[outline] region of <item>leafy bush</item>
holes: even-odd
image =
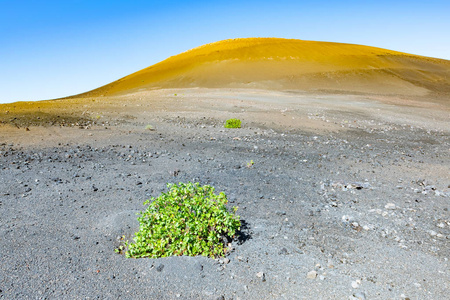
[[[224,127],[227,128],[241,128],[241,120],[237,119],[228,119],[225,124]]]
[[[151,124],[147,124],[145,127],[145,129],[150,131],[154,131],[155,129]]]
[[[194,183],[168,184],[169,192],[161,194],[158,198],[145,201],[144,205],[149,204],[146,210],[139,214],[140,230],[135,233],[134,244],[126,242],[126,256],[135,258],[144,257],[154,258],[181,255],[193,256],[200,255],[212,257],[224,256],[226,252],[226,246],[223,240],[229,237],[233,237],[241,224],[238,216],[228,212],[225,206],[227,199],[225,193],[214,194],[214,188],[208,185],[202,186],[198,183]],[[233,207],[235,213],[238,207]]]

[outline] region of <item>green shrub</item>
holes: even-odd
[[[154,131],[155,129],[151,124],[147,124],[145,127],[145,129],[150,131]]]
[[[169,192],[161,194],[158,198],[145,201],[144,205],[148,205],[147,209],[139,214],[140,229],[135,234],[134,243],[125,242],[126,256],[135,258],[144,257],[157,258],[178,255],[196,256],[201,255],[211,257],[223,256],[226,252],[226,246],[224,242],[225,237],[233,237],[240,228],[240,221],[238,216],[228,212],[225,206],[227,202],[226,195],[222,192],[217,195],[214,192],[214,188],[208,185],[202,186],[198,183],[194,183],[168,184]],[[238,207],[234,207],[234,214]]]
[[[224,127],[227,128],[241,128],[241,120],[237,119],[228,119],[225,124]]]

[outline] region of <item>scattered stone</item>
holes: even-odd
[[[365,225],[364,224],[363,229],[367,231],[371,229],[368,225]]]
[[[385,209],[391,210],[395,210],[396,209],[396,205],[392,203],[388,203],[385,205]]]
[[[260,277],[263,282],[266,281],[265,277],[265,273],[263,272],[258,272],[256,275],[259,279]]]
[[[160,272],[164,269],[164,265],[162,264],[161,264],[155,269],[159,272]]]
[[[347,215],[343,215],[341,219],[344,224],[349,224],[353,219],[353,217]]]
[[[432,236],[434,237],[435,236],[438,234],[436,231],[430,230],[427,232]]]
[[[195,265],[195,269],[197,269],[199,271],[203,271],[203,265],[199,263],[196,263]]]
[[[309,279],[315,279],[317,276],[318,275],[316,271],[315,270],[311,270],[313,271],[308,272],[306,277]]]
[[[282,248],[279,252],[278,254],[281,255],[287,255],[288,253],[288,252],[286,248]]]
[[[230,261],[230,259],[228,258],[224,258],[223,261],[224,264],[228,264]]]
[[[352,189],[356,189],[358,190],[363,189],[363,184],[357,182],[355,183],[351,183],[346,186],[347,188]]]
[[[294,226],[295,225],[291,222],[286,222],[288,223],[284,223],[284,226],[287,228],[293,228]],[[285,221],[288,220],[287,217]]]
[[[172,175],[174,177],[178,176],[181,171],[182,170],[176,169],[174,170],[170,172],[169,171],[170,175]]]
[[[354,288],[355,289],[359,287],[359,285],[357,281],[352,281],[351,285],[353,289]]]
[[[358,293],[354,293],[353,296],[355,299],[360,300],[366,300],[366,296],[364,292],[356,292]]]
[[[359,224],[358,222],[352,222],[351,225],[352,229],[353,229],[359,232],[363,229]]]

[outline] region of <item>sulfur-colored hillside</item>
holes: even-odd
[[[91,96],[110,95],[133,92],[140,90],[157,88],[218,87],[255,88],[285,90],[310,90],[374,93],[383,94],[424,95],[430,92],[450,93],[450,61],[420,56],[367,46],[337,43],[274,38],[247,38],[221,41],[199,47],[169,58],[159,63],[127,76],[109,84],[78,96]]]

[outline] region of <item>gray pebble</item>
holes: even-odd
[[[366,300],[366,296],[364,292],[356,292],[358,293],[354,293],[353,296],[355,299],[362,300]]]
[[[160,272],[164,269],[164,265],[162,264],[161,264],[155,269],[159,272]]]
[[[198,263],[196,264],[195,265],[195,269],[199,271],[203,271],[203,265],[199,263]]]
[[[286,248],[282,248],[279,252],[278,254],[281,255],[287,255],[288,253],[288,252]]]

